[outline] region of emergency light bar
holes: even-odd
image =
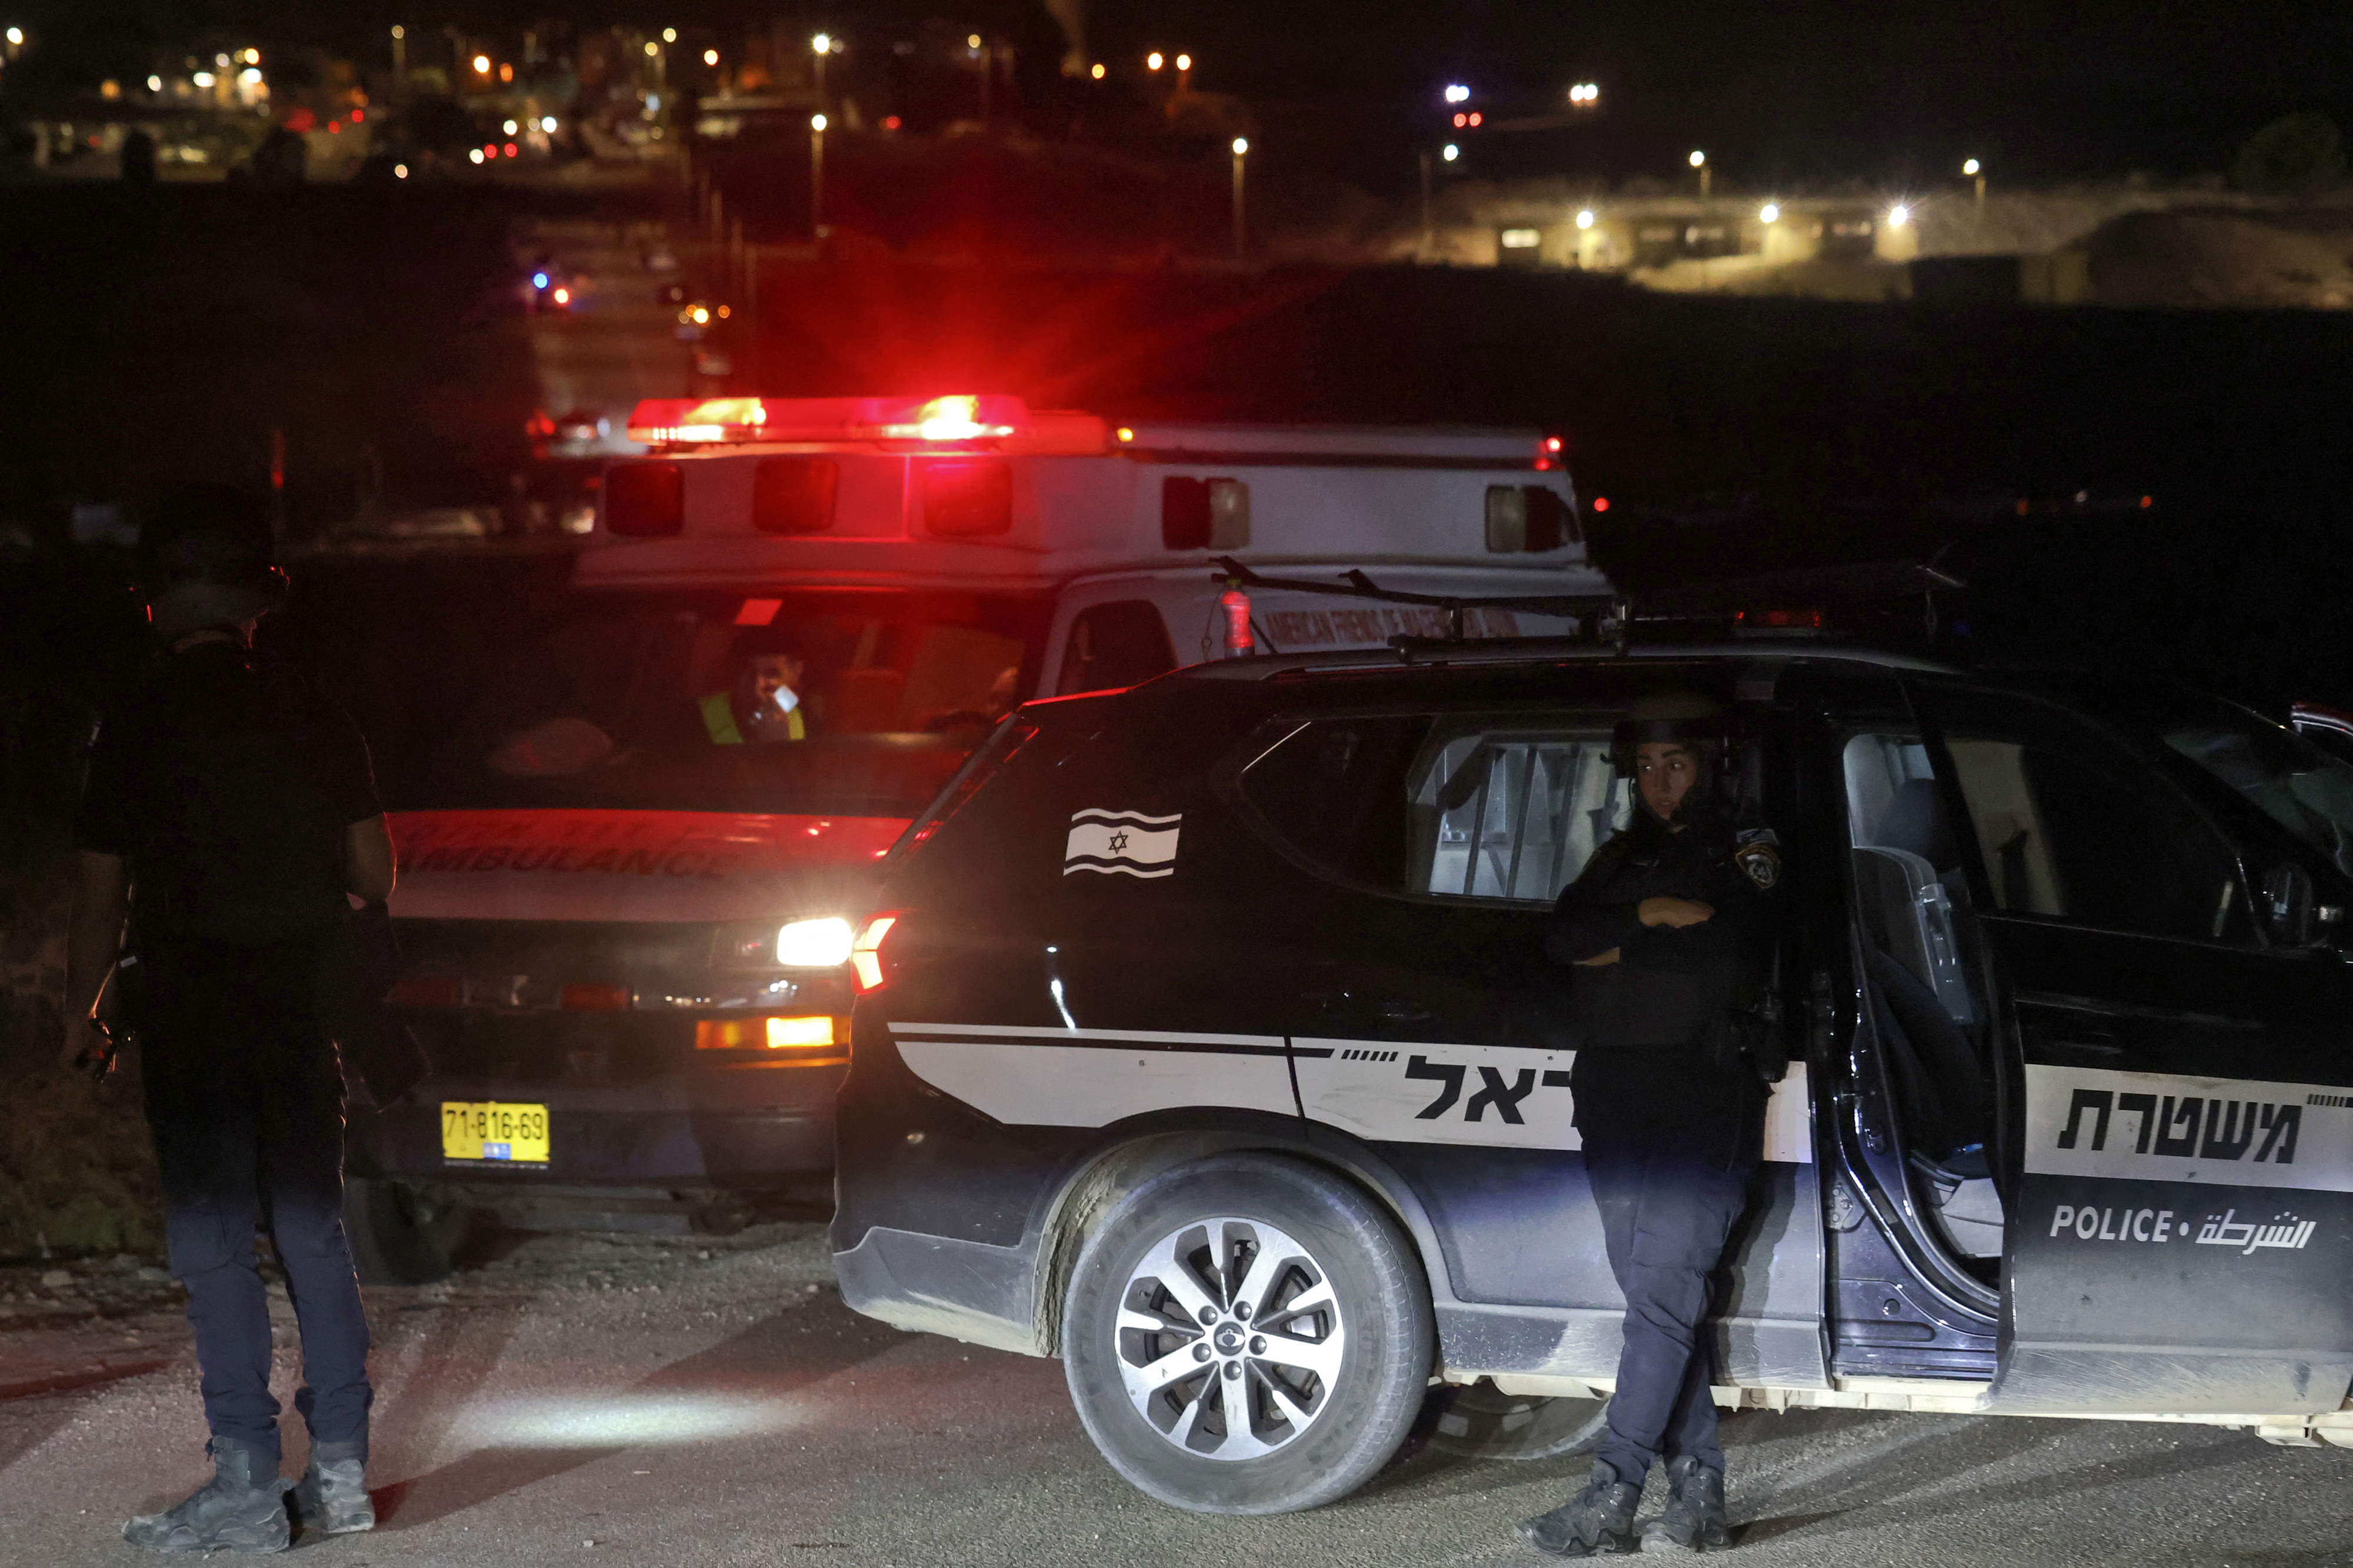
[[[723,444],[802,445],[873,444],[891,451],[941,447],[1024,455],[1096,455],[1111,449],[1106,422],[1081,412],[1033,411],[1017,395],[945,395],[926,400],[862,397],[784,399],[740,396],[697,399],[649,399],[639,402],[628,425],[628,438],[653,447]]]

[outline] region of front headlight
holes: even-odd
[[[776,963],[783,968],[835,968],[849,961],[855,934],[849,921],[838,916],[788,922],[777,931],[775,945]]]

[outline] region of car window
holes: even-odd
[[[2158,732],[2168,746],[2242,795],[2282,826],[2328,858],[2340,871],[2353,876],[2353,768],[2303,737],[2222,702],[2189,704],[2158,725]]]
[[[1298,725],[1250,763],[1240,778],[1241,794],[1291,850],[1328,874],[1400,893],[1550,904],[1581,869],[1596,845],[1625,824],[1631,795],[1609,762],[1609,723],[1589,720],[1533,722],[1520,716],[1491,721],[1425,714],[1314,720]]]
[[[1124,600],[1091,606],[1074,617],[1067,636],[1055,690],[1061,695],[1130,687],[1176,668],[1176,656],[1158,607],[1146,600]]]
[[[575,595],[554,625],[516,651],[445,740],[431,797],[436,805],[590,806],[908,816],[923,806],[1019,699],[1023,675],[1042,653],[1043,603],[971,595],[810,590],[750,597],[731,593]]]
[[[2255,937],[2235,850],[2151,763],[2059,708],[2029,699],[1979,692],[1924,693],[1924,705],[1937,717],[1974,828],[1994,905],[2000,910],[2111,930],[2183,939],[2253,943]]]
[[[1957,1025],[1972,1025],[1978,1016],[1957,928],[1967,912],[1968,894],[1960,851],[1944,809],[1928,750],[1916,732],[1853,734],[1842,749],[1854,879],[1864,932],[1873,948],[1887,954],[1922,984]]]

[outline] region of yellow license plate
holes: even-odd
[[[545,1105],[500,1102],[441,1102],[441,1134],[445,1159],[545,1164],[550,1159],[550,1118]]]

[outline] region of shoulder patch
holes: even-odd
[[[1735,864],[1762,890],[1771,890],[1777,884],[1782,868],[1777,837],[1769,829],[1743,832],[1734,856]]]

